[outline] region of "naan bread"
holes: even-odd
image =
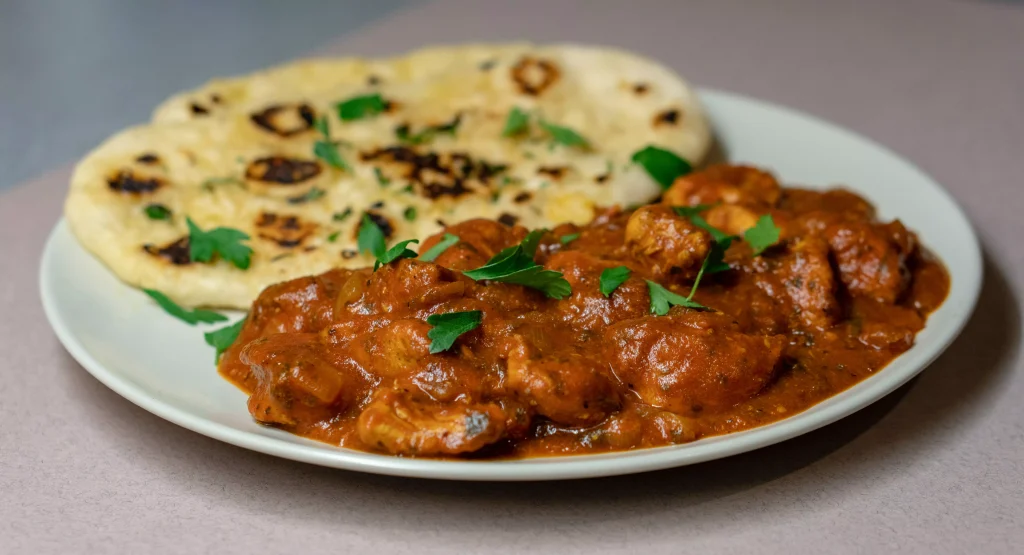
[[[73,176],[65,211],[69,225],[82,244],[129,284],[160,290],[182,305],[246,308],[266,285],[339,266],[365,266],[373,260],[357,252],[356,235],[362,215],[366,212],[386,230],[390,242],[408,238],[424,238],[450,223],[476,217],[495,218],[533,228],[590,221],[595,206],[646,202],[661,191],[643,169],[630,163],[631,154],[651,143],[673,151],[697,164],[711,143],[708,125],[695,95],[680,77],[650,60],[614,50],[567,45],[540,47],[518,44],[434,48],[387,60],[331,59],[302,61],[242,77],[214,81],[197,90],[172,97],[156,110],[151,124],[128,129],[107,140],[79,163]],[[244,230],[254,252],[250,268],[241,270],[220,259],[209,263],[189,262],[186,215],[204,230],[220,226]],[[383,114],[342,122],[334,106],[340,101],[378,92],[388,105]],[[332,139],[351,170],[336,169],[313,155],[314,144],[320,137],[313,121],[326,114]],[[590,148],[555,144],[538,120],[571,129],[586,139]],[[528,134],[512,138],[501,136],[509,112],[514,106],[532,115]],[[396,131],[405,126],[411,136],[433,125],[443,130],[417,145],[400,140]],[[154,204],[170,209],[170,219],[152,220],[144,210]]]

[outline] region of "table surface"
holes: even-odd
[[[524,553],[685,552],[734,553],[1020,553],[1024,535],[1024,379],[1021,353],[1024,276],[1024,187],[1018,167],[1024,154],[1024,5],[981,1],[895,1],[659,2],[442,0],[426,3],[380,2],[371,9],[340,9],[360,2],[315,2],[288,10],[270,2],[173,3],[177,9],[116,0],[58,4],[81,6],[59,17],[80,25],[70,38],[48,33],[49,47],[35,36],[56,0],[4,4],[0,30],[0,187],[0,333],[0,553],[272,553],[299,548],[310,553]],[[142,120],[162,97],[221,73],[247,70],[322,46],[321,51],[375,55],[395,53],[431,43],[525,38],[541,41],[575,41],[622,46],[664,61],[701,86],[726,89],[800,108],[870,136],[909,158],[946,185],[976,224],[986,252],[986,276],[978,310],[957,342],[914,382],[860,413],[806,436],[742,456],[680,469],[612,479],[536,484],[447,483],[372,476],[304,465],[242,450],[184,430],[147,413],[107,390],[72,360],[53,336],[42,314],[37,292],[37,263],[46,235],[58,218],[69,170],[61,166],[122,125]],[[27,183],[15,183],[44,169],[53,170]],[[262,40],[271,23],[278,34]]]

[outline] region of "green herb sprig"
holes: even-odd
[[[250,238],[248,234],[233,228],[220,227],[207,231],[200,229],[190,218],[186,218],[189,234],[190,260],[196,262],[210,262],[216,254],[238,268],[244,270],[249,268],[253,251],[249,246],[241,243]]]
[[[465,311],[430,315],[425,322],[434,327],[427,334],[432,341],[429,350],[432,355],[449,350],[453,346],[456,339],[460,336],[479,327],[482,321],[482,311]]]
[[[463,272],[466,276],[478,281],[487,280],[521,285],[541,291],[549,298],[561,299],[571,295],[571,286],[561,272],[545,269],[534,261],[533,257],[541,237],[547,231],[542,229],[530,232],[520,244],[503,250],[493,257],[483,267]]]

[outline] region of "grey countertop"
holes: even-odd
[[[511,553],[957,553],[1020,553],[1024,542],[1024,368],[1021,355],[1024,276],[1024,186],[1019,168],[1024,150],[1024,7],[1010,3],[953,0],[606,2],[585,0],[497,2],[440,0],[403,6],[352,2],[310,2],[308,6],[266,2],[44,2],[0,3],[0,186],[0,308],[0,546],[0,553]],[[303,465],[231,447],[162,421],[108,391],[73,361],[51,334],[36,297],[37,263],[45,236],[58,218],[70,160],[122,125],[145,119],[153,105],[166,95],[217,74],[253,69],[315,48],[338,53],[387,54],[433,43],[520,38],[612,44],[650,55],[673,66],[700,86],[722,88],[796,107],[844,125],[890,146],[934,175],[961,203],[978,228],[986,253],[986,277],[978,309],[959,340],[915,381],[867,409],[816,432],[760,451],[687,468],[610,479],[540,484],[467,484],[378,477]],[[46,169],[53,170],[29,182],[15,184]]]

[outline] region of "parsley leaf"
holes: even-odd
[[[520,244],[503,250],[489,260],[484,266],[462,273],[474,280],[487,280],[521,285],[542,291],[548,298],[561,299],[571,294],[571,287],[561,272],[545,269],[534,261],[533,257],[541,237],[546,230],[535,230],[527,235]]]
[[[368,214],[364,214],[359,229],[357,237],[357,244],[359,251],[365,254],[371,254],[379,260],[386,253],[386,245],[384,233]]]
[[[566,127],[555,125],[540,119],[539,125],[552,136],[553,143],[571,147],[575,146],[584,149],[590,149],[588,141],[574,131]]]
[[[459,237],[450,233],[446,233],[439,242],[425,252],[420,255],[418,259],[428,262],[432,262],[446,250],[460,241]]]
[[[314,124],[314,128],[323,136],[322,140],[315,141],[314,148],[314,156],[322,160],[329,165],[336,168],[351,171],[350,167],[341,156],[338,150],[338,145],[330,140],[329,128],[329,124],[326,116],[321,116]]]
[[[184,308],[177,304],[161,292],[150,289],[142,289],[146,294],[157,302],[160,307],[164,309],[167,313],[185,322],[190,325],[194,325],[201,322],[206,323],[211,323],[229,320],[226,316],[211,311],[196,309],[191,310]]]
[[[707,309],[703,305],[684,297],[670,291],[658,284],[649,280],[645,280],[648,286],[651,302],[650,307],[651,313],[660,316],[666,315],[671,306],[681,306],[696,309]],[[691,295],[697,289],[694,287],[691,291]]]
[[[382,265],[386,265],[396,260],[404,258],[415,258],[417,253],[407,248],[408,244],[418,243],[419,241],[414,239],[399,242],[384,252],[382,256],[378,256],[374,266],[374,272]]]
[[[771,246],[779,242],[780,234],[780,228],[775,225],[771,215],[765,214],[760,217],[754,226],[744,232],[744,238],[752,247],[754,256],[758,255]]]
[[[239,334],[245,323],[246,319],[245,317],[234,324],[204,333],[204,338],[207,344],[214,347],[216,351],[215,358],[215,363],[218,362],[224,352],[236,341]]]
[[[731,236],[712,226],[699,214],[711,208],[715,205],[703,204],[692,206],[674,206],[673,209],[676,214],[687,218],[696,226],[708,232],[712,237],[715,242],[721,242],[728,238],[731,240],[735,236]]]
[[[403,215],[404,219],[411,222],[416,220],[417,216],[417,209],[413,206],[409,206],[404,210]]]
[[[425,322],[434,327],[427,334],[432,341],[429,351],[433,355],[445,351],[451,348],[458,337],[478,327],[482,320],[482,311],[464,311],[430,315]]]
[[[301,204],[322,198],[327,193],[322,189],[314,187],[302,195],[288,198],[287,201],[290,204]]]
[[[370,94],[372,95],[358,96],[339,103],[335,105],[339,118],[343,121],[352,121],[379,114],[386,110],[387,104],[383,99],[380,94]]]
[[[385,177],[383,173],[379,167],[374,167],[374,173],[379,185],[384,187],[390,184],[391,180]]]
[[[149,204],[144,209],[145,214],[151,219],[156,220],[166,220],[171,218],[172,211],[162,204]]]
[[[350,217],[353,212],[351,207],[347,207],[343,212],[333,213],[332,220],[337,222],[341,222],[345,221],[349,217]]]
[[[668,189],[677,177],[690,173],[693,166],[685,159],[668,150],[662,149],[649,144],[648,146],[634,153],[632,157],[632,161],[642,166],[653,179],[660,184],[663,189]]]
[[[251,238],[247,234],[237,229],[220,227],[207,231],[201,230],[190,218],[186,218],[189,231],[190,260],[198,262],[210,262],[216,253],[239,269],[248,269],[251,262],[252,249],[240,242]]]
[[[328,242],[332,243],[336,242],[336,241],[340,235],[341,231],[335,231],[328,235],[327,240]]]
[[[528,130],[529,122],[529,114],[517,107],[513,107],[509,112],[502,132],[502,137],[512,137],[523,133]]]
[[[562,245],[567,245],[576,240],[580,237],[581,233],[570,233],[572,234],[567,234],[560,237],[559,240]]]
[[[616,289],[630,277],[631,271],[627,266],[618,266],[613,268],[608,268],[602,271],[600,278],[600,291],[605,297],[609,297]]]
[[[396,136],[400,141],[411,144],[421,144],[429,141],[441,134],[455,135],[461,121],[461,114],[458,114],[451,122],[444,124],[429,126],[426,127],[418,133],[411,134],[409,124],[404,124],[395,128],[395,132]]]

